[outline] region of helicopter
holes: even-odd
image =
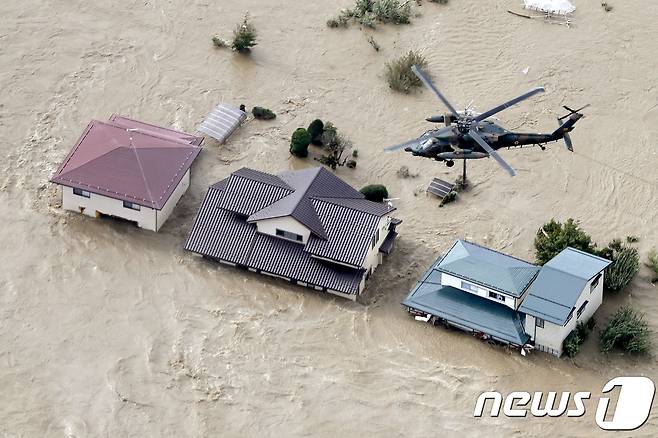
[[[384,149],[385,153],[403,149],[413,155],[443,161],[449,167],[454,166],[454,160],[464,159],[464,180],[466,172],[466,160],[491,157],[512,176],[516,176],[516,171],[495,151],[504,148],[520,147],[524,145],[537,145],[545,151],[545,144],[562,139],[567,149],[573,153],[573,145],[569,135],[577,121],[585,116],[579,112],[590,105],[586,105],[576,110],[563,106],[569,113],[558,118],[558,128],[549,134],[510,132],[488,118],[528,98],[545,91],[544,87],[537,87],[515,98],[482,113],[477,113],[468,107],[459,113],[422,71],[418,66],[414,65],[411,69],[424,85],[437,96],[449,111],[445,114],[426,118],[428,122],[445,124],[444,128],[428,130],[416,139]]]

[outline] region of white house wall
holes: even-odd
[[[362,266],[366,270],[373,272],[382,261],[383,257],[379,250],[387,236],[389,231],[390,220],[390,216],[386,215],[380,219],[378,224],[379,238],[374,246],[370,245]],[[373,235],[377,232],[373,231]]]
[[[587,322],[593,315],[600,306],[602,302],[604,277],[603,279],[603,273],[595,289],[590,291],[591,280],[587,284],[581,293],[575,305],[572,317],[565,326],[554,324],[548,321],[544,321],[544,328],[536,327],[536,321],[534,317],[530,315],[526,315],[525,326],[526,333],[534,340],[536,345],[549,348],[555,352],[558,356],[562,354],[562,345],[565,338],[575,329],[578,322]],[[588,303],[579,318],[576,313],[580,307],[586,300]]]
[[[507,306],[515,310],[518,306],[515,298],[511,296],[483,286],[472,281],[466,281],[451,275],[445,273],[441,273],[441,284],[444,286],[450,286],[472,294],[477,295],[498,304]],[[475,285],[478,289],[477,293],[462,287],[462,281]],[[505,296],[505,302],[489,297],[489,292],[491,292]]]
[[[160,211],[156,210],[157,224],[157,229],[156,231],[160,229],[169,217],[182,196],[186,192],[189,187],[190,183],[190,170],[188,169],[184,176],[181,180],[176,188],[172,193],[170,197]]]
[[[155,231],[157,231],[156,220],[156,210],[147,207],[141,206],[139,211],[127,208],[122,205],[124,201],[93,193],[91,193],[89,198],[74,194],[72,187],[62,186],[63,193],[62,200],[62,206],[64,209],[81,213],[91,217],[98,217],[98,213],[117,217],[132,221],[137,223],[139,227]]]
[[[276,230],[279,229],[303,236],[303,243],[306,244],[310,236],[310,230],[298,221],[290,216],[281,217],[268,219],[257,221],[257,226],[258,232],[280,238],[282,237],[276,235]]]

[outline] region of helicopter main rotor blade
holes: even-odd
[[[411,68],[414,74],[420,79],[422,83],[436,95],[450,111],[456,118],[460,117],[458,113],[455,109],[445,97],[433,84],[429,79],[420,69],[417,65],[413,65]]]
[[[421,144],[420,140],[419,139],[415,139],[403,143],[385,148],[384,147],[384,152],[388,153],[392,152],[409,147],[420,146]]]
[[[475,130],[471,129],[468,133],[487,153],[497,161],[499,165],[505,169],[512,177],[516,175],[516,171],[484,140]]]
[[[484,120],[491,116],[516,104],[545,90],[543,87],[537,87],[524,94],[519,96],[496,107],[477,116],[473,119],[476,123]]]

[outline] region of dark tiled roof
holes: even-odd
[[[365,200],[363,195],[322,167],[286,173],[275,176],[245,168],[233,173],[230,177],[211,186],[193,227],[186,249],[218,259],[224,260],[349,294],[356,293],[363,274],[357,267],[363,263],[380,218],[391,211],[391,207]],[[284,216],[293,217],[313,231],[306,246],[266,235],[257,234],[255,221]],[[352,266],[346,268],[314,258],[319,257]],[[226,213],[239,213],[240,217]],[[246,222],[243,215],[249,216]]]
[[[130,119],[113,116],[119,121],[110,123],[91,121],[75,146],[61,165],[51,180],[56,183],[161,210],[199,153],[201,148],[190,143],[199,139],[191,135],[134,121]],[[137,129],[130,133],[127,129]]]
[[[361,265],[369,249],[374,231],[380,220],[380,216],[353,209],[334,203],[328,203],[316,198],[313,202],[314,209],[327,231],[327,239],[320,239],[312,236],[306,247],[306,251],[314,255],[355,266]]]

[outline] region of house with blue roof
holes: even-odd
[[[466,331],[474,332],[485,338],[519,347],[531,347],[559,356],[562,352],[562,343],[578,322],[587,322],[602,303],[604,271],[611,261],[568,247],[541,267],[479,245],[459,239],[443,257],[439,258],[416,284],[402,304],[418,319],[435,323],[442,322]]]

